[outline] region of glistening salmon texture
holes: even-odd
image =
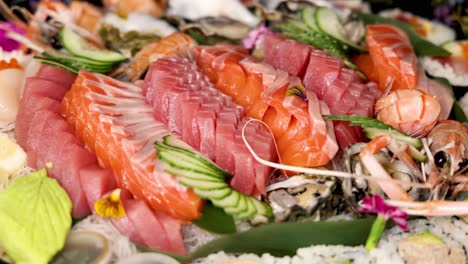
[[[199,65],[219,90],[232,97],[233,101],[243,106],[247,115],[265,122],[270,128],[277,142],[281,162],[287,164],[307,167],[324,165],[330,161],[336,153],[338,149],[333,133],[328,130],[332,127],[322,119],[321,114],[327,113],[328,109],[325,104],[319,102],[314,92],[307,93],[308,100],[304,101],[299,96],[286,96],[288,88],[294,87],[302,84],[297,77],[292,77],[286,72],[275,69],[266,63],[259,63],[243,51],[238,49],[230,49],[223,45],[217,46],[199,46],[194,49],[194,54]]]
[[[327,104],[332,114],[349,115],[354,115],[368,117],[373,117],[373,106],[380,93],[376,87],[375,83],[370,82],[368,83],[362,82],[354,71],[345,67],[341,59],[331,56],[320,50],[307,45],[302,44],[290,39],[285,38],[278,34],[270,34],[265,36],[263,48],[264,58],[265,61],[275,67],[288,72],[301,78],[304,84],[305,88],[316,93],[318,98]],[[365,139],[359,127],[350,127],[347,122],[339,121],[334,121],[334,130],[339,145],[343,149],[352,144],[357,142],[361,142]]]
[[[155,210],[165,212],[174,217],[185,220],[191,220],[199,217],[202,201],[191,191],[180,185],[173,176],[155,170],[156,155],[153,143],[169,133],[162,123],[156,121],[153,116],[152,108],[146,104],[141,87],[117,81],[107,76],[81,71],[71,89],[66,95],[62,103],[62,113],[77,132],[77,136],[84,141],[91,151],[96,154],[102,167],[110,169],[114,172],[119,186],[132,192],[136,197],[145,201]]]
[[[255,161],[244,144],[241,131],[248,119],[244,114],[244,109],[239,105],[233,102],[230,97],[217,90],[207,77],[203,74],[195,62],[183,57],[171,57],[160,59],[152,64],[146,76],[145,83],[147,100],[153,107],[155,118],[165,124],[171,133],[177,134],[187,143],[215,162],[222,168],[233,175],[231,185],[234,189],[249,195],[256,195],[264,193],[270,168]],[[246,129],[246,138],[254,147],[255,152],[264,159],[276,162],[276,152],[272,137],[264,126],[258,123],[251,123]]]

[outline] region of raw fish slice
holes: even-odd
[[[73,83],[75,81],[76,75],[53,66],[46,65],[42,65],[37,73],[35,77],[46,79],[59,84],[63,87],[64,87],[68,89]]]
[[[20,104],[16,120],[15,133],[15,137],[19,145],[27,150],[27,145],[25,145],[30,125],[33,119],[35,113],[41,110],[48,110],[52,112],[57,112],[60,108],[60,103],[56,100],[45,97],[41,98],[30,96],[25,95],[22,100]]]
[[[215,162],[221,167],[233,175],[232,187],[247,194],[256,194],[264,192],[265,183],[260,183],[262,189],[256,188],[256,177],[266,180],[270,169],[259,170],[262,174],[256,176],[254,168],[257,164],[241,139],[241,124],[245,124],[247,120],[243,115],[243,109],[232,101],[229,97],[218,91],[205,77],[194,61],[184,58],[178,57],[162,58],[150,66],[145,83],[150,86],[145,88],[147,92],[153,90],[153,109],[158,107],[157,102],[175,102],[167,113],[171,116],[158,119],[172,132],[182,131],[182,138],[190,145]],[[273,153],[273,143],[271,138],[260,140],[255,130],[249,127],[247,136],[261,148],[254,147],[255,151],[260,152],[269,150]],[[177,84],[165,82],[169,79],[177,79]],[[177,120],[179,116],[184,122],[176,121],[171,123],[171,120]],[[274,157],[274,154],[261,153],[265,156]],[[181,70],[185,75],[180,76]]]
[[[378,82],[380,91],[384,91],[388,83],[393,80],[391,90],[400,89],[411,89],[416,88],[418,78],[417,59],[410,42],[405,33],[398,28],[390,25],[368,25],[367,28],[366,40],[369,48],[369,53],[373,63],[376,67],[378,74]]]
[[[84,167],[80,170],[80,180],[82,184],[83,189],[85,193],[89,208],[95,213],[94,204],[100,199],[107,193],[117,188],[117,184],[114,176],[111,171],[107,170],[101,168],[95,164],[91,164]]]
[[[290,78],[287,72],[277,70],[265,63],[258,63],[256,59],[231,52],[227,52],[214,46],[207,47],[199,46],[194,53],[198,63],[211,80],[216,83],[216,87],[233,98],[234,102],[242,104],[249,116],[259,119],[266,123],[272,131],[277,141],[281,161],[286,164],[302,166],[321,166],[325,164],[336,154],[337,147],[335,142],[335,149],[327,149],[328,153],[317,153],[322,151],[321,147],[326,141],[327,136],[326,126],[318,110],[315,116],[311,117],[309,113],[308,104],[294,96],[286,97],[286,91],[291,86],[300,85],[300,81],[296,78]],[[241,79],[249,80],[252,78],[250,82],[244,81],[244,86],[232,76],[226,77],[226,72],[237,72],[240,67],[243,71]],[[298,102],[296,107],[288,108],[284,106],[289,98],[295,98],[303,103]],[[254,98],[260,91],[260,96],[254,100],[245,100],[244,93],[250,98]],[[252,94],[244,87],[248,85],[257,92]],[[314,127],[314,124],[319,124],[318,120],[322,120],[323,127]],[[222,74],[218,74],[222,60],[223,63]]]
[[[172,216],[185,220],[196,219],[200,214],[201,200],[191,191],[180,185],[173,176],[157,171],[155,164],[156,160],[156,154],[153,143],[169,133],[162,124],[154,120],[152,107],[146,104],[142,87],[117,81],[106,76],[81,71],[71,90],[65,97],[69,103],[63,106],[63,114],[68,119],[70,114],[76,113],[77,109],[81,109],[84,114],[76,115],[77,119],[89,120],[94,125],[88,126],[92,134],[98,134],[100,138],[92,137],[82,138],[88,146],[95,145],[96,154],[104,167],[113,171],[121,188],[127,189],[140,199],[144,200],[154,209],[166,212]],[[103,147],[98,150],[95,144],[98,140]]]
[[[24,94],[33,95],[41,97],[48,97],[56,100],[61,101],[68,89],[60,84],[60,82],[55,82],[50,80],[37,77],[31,77],[26,79],[25,88]]]
[[[264,53],[268,54],[270,55],[265,58],[265,62],[273,66],[273,67],[281,69],[287,72],[291,75],[296,76],[303,77],[305,73],[312,49],[310,46],[296,42],[292,40],[287,39],[278,34],[269,34],[264,36],[263,41]],[[287,52],[289,56],[282,56],[283,52]]]

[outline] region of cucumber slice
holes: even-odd
[[[179,152],[175,151],[160,150],[157,154],[158,158],[164,161],[173,167],[180,169],[188,170],[206,174],[213,175],[213,177],[216,177],[224,179],[226,175],[217,173],[217,171],[209,167],[204,163],[200,161],[201,160]]]
[[[400,143],[408,144],[408,145],[412,146],[417,149],[421,149],[423,146],[423,144],[421,140],[416,138],[413,138],[398,131],[394,129],[386,129],[376,128],[364,127],[363,129],[366,134],[368,138],[373,138],[380,135],[385,135],[389,134]]]
[[[58,62],[47,58],[35,56],[34,59],[35,59],[44,64],[45,64],[57,67],[72,73],[77,75],[79,70],[68,66]]]
[[[233,190],[230,188],[221,188],[223,189],[208,190],[194,189],[194,192],[201,197],[206,199],[213,200],[220,200],[228,196]]]
[[[324,33],[338,40],[344,44],[353,48],[359,51],[363,51],[363,48],[352,42],[348,38],[346,34],[345,30],[338,17],[330,8],[326,7],[319,7],[314,13],[315,18],[315,22],[318,29]]]
[[[247,197],[247,207],[245,211],[241,213],[238,214],[238,217],[241,219],[249,219],[256,215],[257,213],[257,209],[254,203],[251,198],[253,197]]]
[[[109,68],[113,67],[118,63],[110,62],[104,62],[92,60],[85,58],[73,56],[68,55],[60,54],[57,52],[44,52],[43,54],[45,57],[52,58],[57,60],[70,61],[78,62],[84,64],[86,64],[98,67],[104,67]]]
[[[204,158],[203,155],[194,150],[192,151],[189,145],[185,149],[181,143],[182,141],[173,136],[164,136],[164,142],[156,142],[155,145],[160,149],[165,149],[165,151],[169,151],[172,153],[176,153],[183,154],[187,159],[194,160],[198,164],[200,168],[205,168],[206,170],[224,177],[231,177],[231,175],[223,170],[213,163]]]
[[[123,61],[127,59],[124,55],[113,51],[97,49],[93,47],[84,39],[76,33],[70,28],[64,25],[60,31],[60,41],[63,47],[71,53],[79,57],[87,58],[93,60],[105,62],[119,62]]]
[[[269,205],[254,198],[251,199],[251,200],[257,211],[257,215],[261,215],[266,217],[269,218],[273,217],[273,213],[272,209]]]
[[[182,177],[177,177],[178,181],[183,185],[190,188],[204,190],[213,190],[226,188],[230,188],[228,184],[224,182],[220,182],[214,181],[216,182],[200,180]]]
[[[417,161],[422,162],[426,162],[427,160],[427,156],[420,152],[419,150],[412,146],[409,146],[409,150],[412,157]]]
[[[246,211],[247,211],[247,199],[245,195],[241,193],[239,193],[239,202],[235,206],[229,207],[229,206],[224,208],[225,212],[229,213],[227,214],[238,215]]]
[[[308,28],[312,30],[318,30],[317,23],[316,25],[315,18],[315,13],[316,9],[315,7],[307,6],[300,12],[301,19]]]
[[[226,208],[234,208],[239,205],[241,195],[242,194],[236,191],[232,191],[229,195],[222,199],[218,200],[212,200],[213,205],[223,208],[226,212]]]
[[[225,183],[224,179],[218,178],[214,176],[201,173],[187,170],[179,169],[173,167],[163,170],[166,172],[177,177],[187,178],[189,179],[196,180],[200,180],[210,182],[221,182]]]
[[[259,214],[268,218],[271,217],[271,208],[267,205],[260,202],[253,197],[248,196],[232,189],[224,180],[226,173],[186,145],[178,139],[172,136],[166,136],[163,142],[155,142],[155,146],[158,150],[157,154],[159,158],[157,166],[168,173],[176,176],[179,183],[185,186],[193,189],[196,194],[203,198],[208,199],[216,206],[224,209],[226,213],[239,217],[241,219],[245,219],[257,216]],[[263,211],[267,215],[262,215]]]
[[[231,175],[227,173],[222,169],[215,164],[205,159],[204,159],[202,154],[195,150],[189,145],[183,141],[174,136],[168,135],[163,138],[163,141],[166,145],[177,148],[178,150],[183,151],[189,153],[204,163],[209,167],[221,174],[225,174],[230,177]]]

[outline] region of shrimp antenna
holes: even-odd
[[[326,176],[345,178],[350,178],[363,179],[372,181],[383,182],[390,182],[404,186],[409,186],[417,188],[429,188],[426,184],[407,182],[401,180],[391,179],[376,178],[371,176],[365,175],[361,175],[339,171],[310,168],[294,166],[283,164],[281,164],[262,159],[256,153],[248,142],[245,136],[245,130],[248,125],[252,122],[259,122],[263,123],[262,121],[255,119],[251,119],[245,123],[242,129],[242,138],[247,148],[255,159],[260,163],[267,166],[287,171],[292,171],[317,175]]]
[[[0,15],[2,15],[6,20],[15,24],[23,29],[27,30],[27,24],[22,21],[17,15],[15,15],[11,8],[2,0],[0,0]]]

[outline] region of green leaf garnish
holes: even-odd
[[[372,118],[356,116],[342,115],[322,115],[326,118],[331,120],[346,121],[350,121],[350,125],[355,126],[360,126],[364,128],[374,128],[383,129],[398,133],[405,135],[407,135],[397,130],[391,126],[386,124],[379,120]]]
[[[387,134],[391,136],[400,143],[406,144],[412,147],[416,148],[412,151],[417,151],[417,149],[421,149],[423,145],[421,140],[412,137],[396,129],[389,125],[384,123],[379,120],[372,118],[356,116],[340,115],[324,115],[325,118],[332,120],[346,121],[350,121],[350,126],[361,126],[365,133],[368,138],[371,139],[377,136]]]
[[[363,245],[366,241],[374,219],[370,218],[350,221],[316,222],[290,222],[269,224],[257,227],[247,231],[224,236],[214,240],[202,246],[192,253],[186,256],[170,254],[141,247],[137,247],[140,251],[155,252],[166,254],[182,262],[186,262],[201,258],[217,252],[222,251],[229,253],[248,253],[261,254],[268,253],[275,256],[291,256],[296,254],[297,249],[314,245],[339,245],[352,246]]]
[[[458,122],[465,124],[467,127],[468,125],[468,119],[462,108],[457,100],[455,100],[453,106],[452,110],[455,120],[460,121]]]
[[[63,246],[72,223],[71,212],[72,204],[66,193],[54,179],[48,177],[45,169],[41,170],[19,178],[13,181],[4,191],[0,193],[0,241],[6,252],[17,264],[42,263],[47,263]]]
[[[449,56],[452,54],[445,49],[434,44],[424,39],[414,32],[413,26],[407,23],[389,18],[385,18],[378,15],[370,14],[359,13],[357,16],[366,24],[389,24],[397,27],[404,31],[408,36],[412,44],[414,49],[417,56]]]
[[[211,204],[206,204],[203,209],[202,218],[194,221],[192,223],[198,226],[203,229],[213,233],[225,234],[236,233],[236,226],[234,222],[233,217],[227,214],[222,208],[216,207]]]

